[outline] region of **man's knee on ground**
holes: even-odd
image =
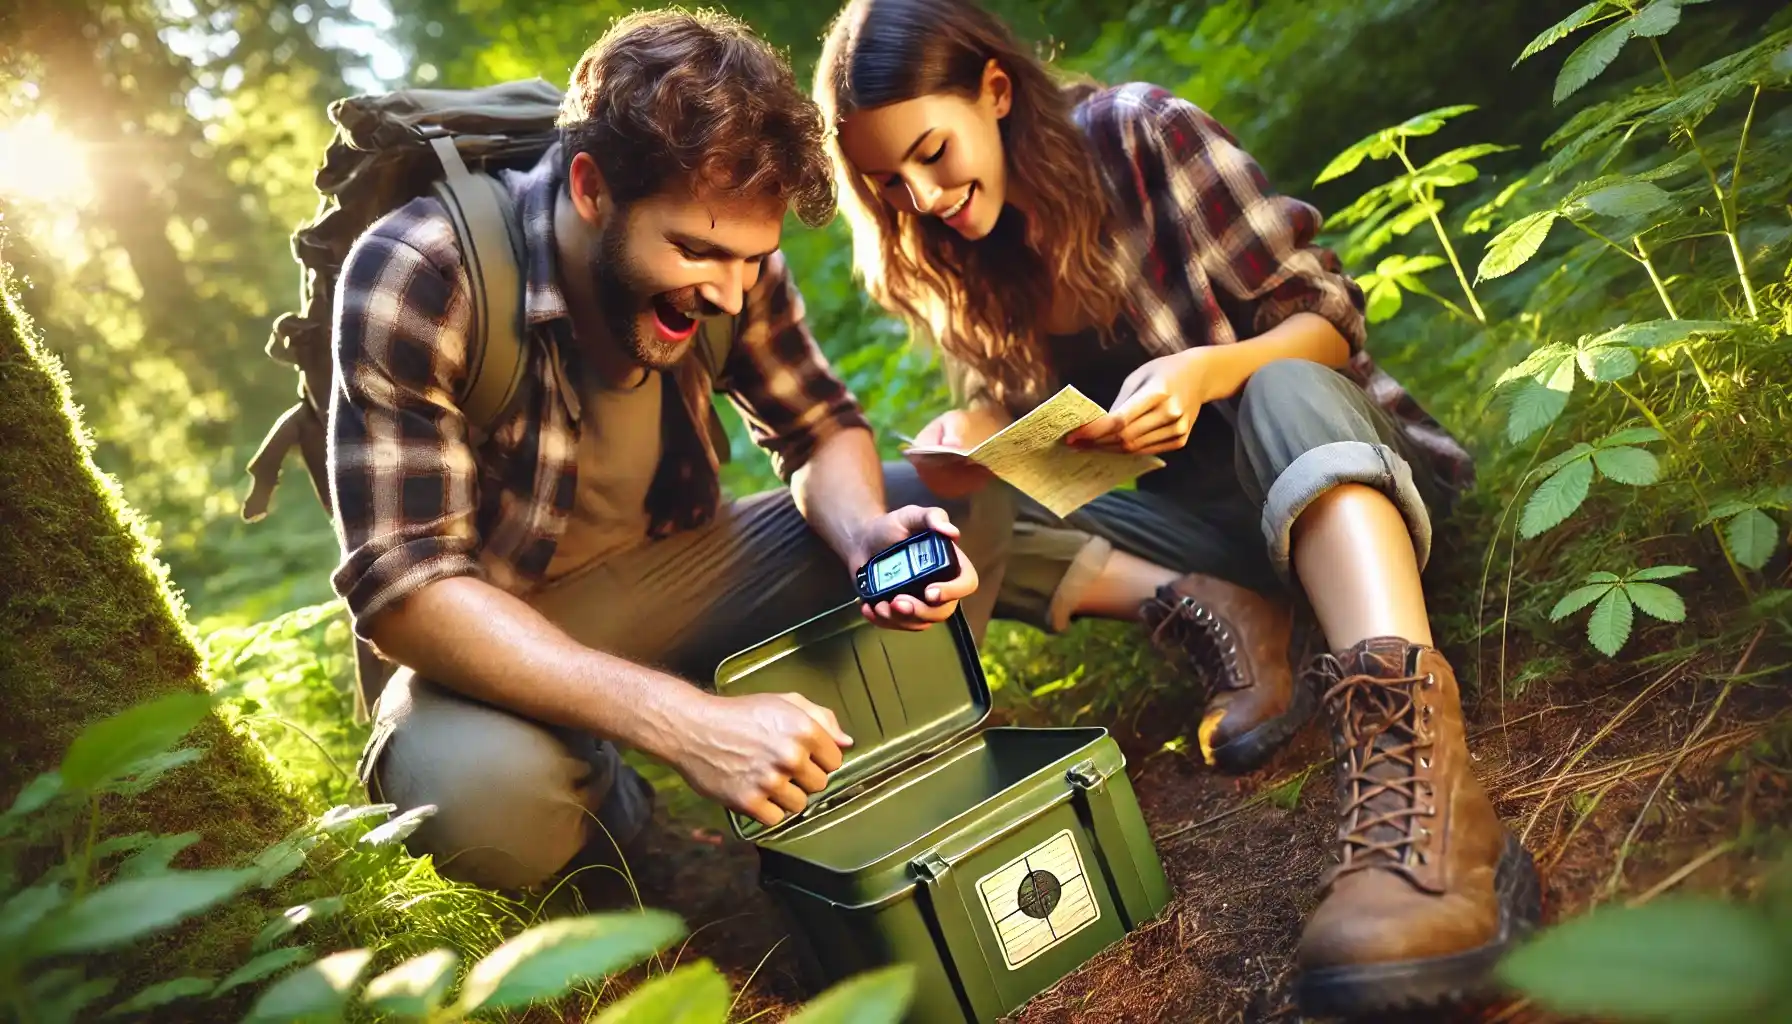
[[[585,845],[593,827],[581,786],[590,769],[547,730],[514,716],[470,702],[439,698],[416,707],[398,724],[376,766],[381,797],[404,811],[430,803],[437,809],[406,842],[413,856],[431,855],[442,877],[495,889],[519,889],[542,883],[564,868]]]

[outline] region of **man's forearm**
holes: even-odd
[[[487,583],[467,576],[435,581],[383,613],[373,622],[373,640],[386,655],[429,679],[472,698],[499,706],[531,719],[596,734],[664,760],[680,731],[680,703],[701,698],[700,692],[682,680],[581,645],[523,601]]]
[[[887,513],[881,462],[870,431],[854,427],[835,432],[820,443],[807,462],[791,476],[791,490],[795,504],[813,530],[838,554],[849,571],[857,568],[856,562],[873,553],[861,550],[860,527]]]
[[[1204,383],[1209,390],[1208,400],[1227,398],[1236,394],[1255,371],[1273,360],[1291,358],[1305,359],[1335,368],[1345,365],[1351,356],[1348,342],[1330,321],[1314,313],[1300,312],[1259,336],[1230,345],[1222,345],[1196,350],[1209,359],[1209,372],[1203,375]]]

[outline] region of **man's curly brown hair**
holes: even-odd
[[[823,144],[823,126],[817,105],[798,86],[788,63],[738,19],[717,12],[668,9],[633,13],[622,18],[584,53],[573,70],[559,118],[568,162],[580,151],[592,156],[614,197],[622,205],[676,187],[713,189],[727,196],[768,195],[781,199],[810,227],[827,223],[834,211],[834,187]]]

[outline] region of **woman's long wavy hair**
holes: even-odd
[[[852,228],[856,270],[873,298],[943,350],[963,398],[986,397],[1011,408],[1037,402],[1049,375],[1041,325],[1059,290],[1096,324],[1106,326],[1119,314],[1122,286],[1108,233],[1109,196],[1085,137],[1070,115],[1075,101],[1094,87],[1088,81],[1059,76],[1023,48],[1003,22],[968,0],[851,0],[830,26],[817,67],[814,94],[829,127],[827,147],[835,168],[840,204]],[[836,126],[853,112],[940,93],[978,97],[987,63],[993,58],[1014,83],[1011,110],[1000,123],[1010,191],[1025,194],[1031,213],[1030,223],[1008,208],[989,237],[974,243],[934,218],[899,211],[882,199],[875,184],[852,169],[840,147]],[[970,393],[962,393],[970,370]]]

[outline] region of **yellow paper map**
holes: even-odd
[[[905,454],[921,458],[966,459],[983,466],[1057,515],[1064,517],[1104,493],[1165,464],[1155,456],[1075,449],[1061,442],[1068,433],[1104,415],[1107,411],[1073,387],[1067,387],[970,451],[925,445],[907,448]]]

